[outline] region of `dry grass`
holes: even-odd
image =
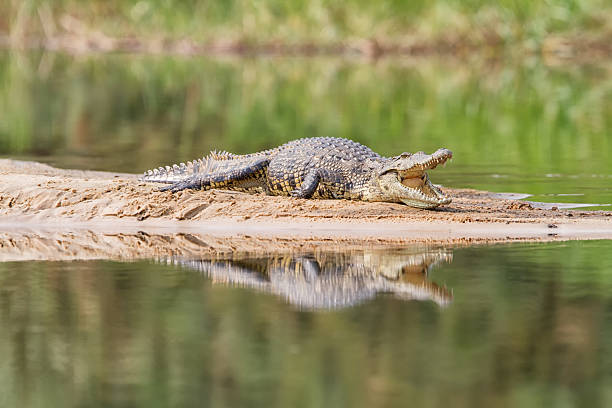
[[[317,54],[353,54],[371,56],[390,54],[457,54],[474,52],[499,53],[509,49],[565,57],[609,57],[612,53],[612,5],[600,0],[590,1],[552,0],[545,3],[525,0],[496,2],[481,0],[461,2],[451,0],[398,2],[387,0],[376,2],[354,1],[340,3],[330,0],[285,2],[278,0],[254,1],[215,1],[211,2],[170,0],[112,1],[95,0],[84,2],[73,0],[11,0],[0,6],[0,42],[9,47],[24,48],[40,47],[75,52],[131,52],[189,54],[234,53]]]

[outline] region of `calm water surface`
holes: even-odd
[[[609,241],[594,241],[464,248],[407,249],[340,254],[323,252],[290,257],[276,254],[254,257],[234,255],[233,259],[201,260],[176,259],[127,262],[29,262],[0,264],[0,405],[13,407],[120,406],[301,406],[305,407],[504,406],[576,406],[603,407],[612,405],[612,253]]]

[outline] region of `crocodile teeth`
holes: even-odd
[[[170,166],[165,166],[165,168],[166,172],[170,172],[171,168]]]
[[[179,170],[179,166],[176,164],[174,164],[173,167],[173,169],[175,172]]]

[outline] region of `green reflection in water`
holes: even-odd
[[[430,272],[429,279],[453,289],[453,302],[443,309],[431,301],[412,302],[380,295],[363,305],[328,311],[300,311],[280,298],[251,289],[228,287],[225,283],[215,284],[189,268],[150,262],[70,262],[8,263],[0,265],[0,402],[4,406],[218,406],[456,406],[609,406],[612,401],[612,260],[609,241],[498,246],[454,249],[452,263],[442,263]]]
[[[441,60],[384,60],[372,63],[330,58],[300,59],[211,59],[139,56],[67,56],[59,54],[24,54],[4,52],[0,57],[0,155],[43,160],[61,166],[131,172],[136,173],[158,165],[189,160],[215,149],[244,153],[265,149],[299,137],[324,136],[347,137],[366,144],[382,154],[393,155],[403,151],[432,151],[443,145],[454,151],[456,157],[450,168],[437,170],[433,180],[451,186],[536,194],[536,199],[544,201],[612,203],[612,142],[612,78],[608,66],[546,67],[538,61],[479,63],[470,64]]]

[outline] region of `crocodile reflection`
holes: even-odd
[[[439,263],[452,261],[452,251],[445,249],[425,250],[408,253],[362,252],[345,254],[337,253],[322,253],[307,255],[290,255],[237,259],[222,259],[218,260],[200,259],[169,258],[167,262],[198,271],[212,279],[212,282],[251,288],[261,291],[276,294],[289,303],[301,309],[335,309],[353,306],[374,298],[378,294],[389,294],[405,300],[432,301],[443,307],[452,301],[452,293],[448,289],[428,280],[428,274]]]

